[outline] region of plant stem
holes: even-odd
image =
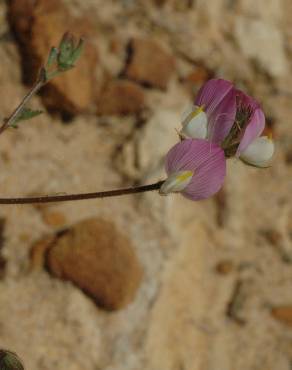
[[[153,184],[127,188],[99,192],[85,193],[72,194],[64,195],[53,195],[34,197],[29,197],[7,198],[0,198],[0,204],[5,204],[9,205],[16,204],[23,204],[46,203],[59,202],[92,199],[111,197],[132,194],[140,193],[149,191],[158,190],[164,182],[164,180]]]
[[[42,68],[39,75],[38,79],[36,82],[30,90],[24,97],[20,103],[17,107],[8,118],[4,120],[4,122],[0,128],[0,134],[6,129],[11,126],[12,126],[25,107],[25,106],[29,101],[41,88],[48,81],[46,78],[46,73],[44,69],[45,68]]]

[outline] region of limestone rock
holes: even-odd
[[[198,353],[204,353],[208,347],[208,336],[204,331],[212,330],[212,323],[204,323],[203,318],[205,314],[205,303],[208,298],[202,282],[202,276],[204,269],[203,265],[200,261],[207,255],[206,242],[208,237],[202,225],[195,225],[191,221],[188,225],[184,225],[184,231],[180,235],[180,246],[171,260],[163,274],[160,293],[153,305],[151,313],[151,319],[145,341],[145,348],[147,356],[147,364],[144,368],[148,370],[183,368],[187,370],[191,370],[207,368],[207,362],[202,356],[198,356]],[[193,234],[193,238],[186,238],[186,229]],[[191,348],[197,349],[189,352],[185,350],[191,342]],[[197,325],[202,325],[203,330],[198,329]],[[173,365],[178,363],[179,367]],[[192,330],[195,326],[196,330]]]
[[[55,211],[45,208],[42,213],[42,217],[44,222],[49,226],[56,227],[61,227],[65,225],[66,223],[66,219],[65,215],[61,212],[57,211]]]
[[[230,260],[222,260],[221,262],[220,260],[216,266],[216,272],[221,275],[227,275],[231,273],[234,269],[234,263]]]
[[[162,89],[166,89],[169,81],[175,70],[175,58],[159,44],[155,40],[149,39],[133,38],[130,43],[130,55],[129,62],[126,68],[126,74],[129,78],[149,86]]]
[[[2,249],[5,242],[4,231],[5,233],[5,224],[6,222],[4,218],[0,218],[0,281],[5,275],[5,270],[7,261],[6,260],[4,256],[3,257]]]
[[[274,307],[271,311],[271,315],[277,320],[290,327],[292,327],[292,306],[286,305],[288,306],[282,306]]]
[[[106,87],[97,103],[98,107],[97,108],[99,114],[104,115],[122,115],[139,113],[143,108],[145,104],[145,98],[143,89],[137,84],[130,81],[124,80],[112,80]]]
[[[97,302],[97,304],[109,310],[116,310],[124,307],[132,301],[140,284],[142,276],[142,269],[136,256],[130,241],[122,234],[118,231],[113,223],[100,219],[88,219],[75,225],[58,238],[48,252],[47,259],[47,263],[50,270],[54,275],[62,279],[69,280],[82,289]]]
[[[155,0],[153,1],[155,5],[156,4],[158,6],[162,6],[168,1],[164,0]]]
[[[134,180],[145,182],[157,181],[160,177],[161,179],[165,176],[164,165],[164,160],[166,155],[170,148],[178,142],[179,138],[178,139],[177,129],[180,129],[180,116],[177,112],[165,109],[156,112],[150,119],[130,140],[125,143],[115,159],[118,170],[125,176]]]
[[[170,148],[178,142],[178,137],[176,129],[180,129],[180,115],[175,112],[168,110],[160,110],[155,113],[141,132],[138,139],[138,155],[139,169],[145,174],[155,171],[159,167],[164,168],[164,159]]]
[[[252,0],[239,0],[236,5],[237,7],[237,11],[244,14],[248,15],[256,19],[260,18],[270,23],[278,24],[282,18],[284,13],[283,0],[257,0],[256,2]]]
[[[24,75],[26,82],[31,83],[35,80],[37,74],[40,66],[44,63],[52,46],[57,46],[62,36],[66,31],[71,30],[78,37],[92,37],[94,30],[88,18],[84,16],[79,18],[72,17],[67,7],[60,1],[52,0],[48,1],[44,0],[12,0],[10,4],[9,13],[10,22],[19,42],[23,61]],[[94,86],[96,83],[94,74],[98,58],[97,49],[92,43],[87,42],[83,55],[74,69],[61,75],[53,80],[42,90],[44,102],[49,109],[62,111],[71,114],[76,114],[88,109],[93,99],[95,93]]]
[[[23,361],[25,369],[38,369],[40,365],[42,369],[54,368],[59,359],[65,369],[76,370],[85,367],[90,369],[96,367],[104,368],[102,357],[105,350],[103,343],[103,335],[100,325],[100,321],[95,309],[91,302],[85,299],[81,293],[69,286],[65,286],[56,281],[52,281],[44,274],[35,273],[11,283],[6,286],[1,285],[1,302],[0,313],[3,323],[0,334],[1,338],[2,348],[8,348],[16,352]],[[12,317],[17,317],[22,314],[22,318],[15,326],[15,321],[11,321]],[[74,353],[78,347],[78,356]],[[41,329],[35,330],[36,326]]]
[[[7,31],[8,33],[8,26],[6,21],[6,8],[4,3],[3,1],[0,5],[0,38],[4,37]]]
[[[291,326],[271,316],[271,308],[279,317],[279,308],[291,306],[291,260],[285,259],[284,252],[290,252],[292,242],[291,172],[292,155],[285,157],[291,149],[292,128],[291,77],[289,71],[278,81],[272,81],[266,68],[255,68],[251,60],[258,60],[243,53],[232,25],[242,18],[280,31],[288,54],[292,38],[291,1],[279,0],[197,1],[189,1],[193,8],[183,12],[174,7],[181,0],[167,0],[162,8],[152,6],[154,1],[63,0],[77,16],[89,10],[99,34],[98,43],[101,61],[112,77],[124,68],[125,45],[130,38],[148,35],[173,46],[177,61],[182,60],[184,65],[181,73],[172,80],[166,93],[156,89],[147,89],[147,114],[143,115],[143,124],[136,125],[135,117],[108,117],[100,119],[87,115],[79,118],[70,126],[63,127],[57,119],[53,121],[45,114],[36,122],[28,122],[17,130],[8,130],[1,138],[0,158],[1,168],[1,193],[3,197],[36,194],[49,194],[61,191],[72,192],[103,190],[135,184],[130,178],[122,179],[112,163],[124,144],[128,144],[129,152],[126,157],[133,161],[133,169],[137,171],[137,183],[147,184],[164,178],[163,158],[174,142],[179,142],[174,128],[180,128],[180,113],[191,98],[185,92],[184,77],[201,65],[218,77],[229,79],[261,103],[267,116],[273,116],[277,149],[273,167],[261,171],[247,166],[236,160],[228,160],[228,171],[223,192],[217,197],[200,202],[191,202],[178,194],[160,197],[155,193],[96,201],[72,202],[49,206],[67,215],[69,223],[95,215],[112,215],[122,226],[129,224],[144,270],[144,279],[134,303],[126,309],[108,314],[103,312],[77,286],[50,276],[42,270],[27,271],[29,244],[52,229],[44,221],[43,213],[34,206],[1,207],[1,216],[7,219],[3,256],[6,260],[5,278],[0,281],[0,340],[2,348],[10,348],[22,358],[27,369],[89,370],[100,369],[130,370],[219,369],[229,370],[266,369],[288,370],[291,358]],[[3,92],[0,103],[2,117],[7,116],[22,98],[24,92],[19,79],[17,54],[13,50],[13,38],[0,41],[0,82]],[[48,252],[56,254],[56,250],[68,235],[58,235],[47,250],[45,242],[35,250],[35,267],[42,266]],[[88,242],[79,242],[79,252],[90,256],[85,270],[102,272],[99,246],[94,259]],[[70,273],[79,274],[79,254],[70,265],[71,251],[65,257]],[[265,15],[271,4],[285,15],[285,24],[273,10]],[[261,230],[276,230],[280,235],[271,235],[269,243]],[[109,38],[116,39],[115,51],[109,51]],[[189,76],[195,91],[199,76]],[[225,261],[233,262],[233,270],[225,276],[229,268]],[[109,227],[106,238],[118,232]],[[249,41],[254,41],[245,28],[242,38],[248,33]],[[111,258],[107,268],[118,262]],[[245,3],[244,12],[237,5]],[[11,2],[0,1],[0,7]],[[287,307],[285,317],[292,315]],[[112,61],[106,53],[114,55]]]
[[[32,247],[30,253],[30,270],[39,270],[44,267],[45,263],[45,257],[46,253],[50,247],[55,241],[56,240],[54,235],[46,235],[41,239],[35,242]]]
[[[288,64],[284,47],[284,41],[281,32],[277,27],[262,20],[245,17],[238,17],[236,21],[235,32],[235,36],[238,42],[240,48],[243,54],[257,62],[259,65],[273,77],[279,77],[285,75],[288,71]]]
[[[192,95],[197,92],[200,86],[204,84],[208,79],[212,77],[212,75],[209,70],[208,70],[202,66],[198,66],[190,73],[184,78],[184,83]]]

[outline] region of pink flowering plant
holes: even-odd
[[[206,82],[199,91],[193,105],[184,112],[182,118],[182,126],[179,132],[177,144],[172,147],[166,155],[165,164],[167,178],[153,184],[99,192],[61,195],[47,195],[35,197],[22,197],[0,198],[0,204],[21,204],[42,203],[110,197],[156,190],[162,195],[167,195],[171,193],[180,193],[185,197],[191,200],[196,201],[208,198],[218,192],[222,186],[226,175],[226,160],[233,157],[240,160],[246,164],[261,168],[269,167],[274,153],[274,143],[271,138],[262,135],[265,127],[265,116],[257,101],[236,88],[232,83],[223,79],[213,79]],[[52,47],[47,60],[40,70],[37,81],[9,117],[5,119],[0,127],[0,135],[7,129],[17,127],[21,122],[35,117],[43,112],[31,109],[27,107],[30,100],[46,83],[60,74],[64,73],[73,68],[80,57],[83,47],[83,40],[76,41],[70,33],[66,33],[57,47]],[[15,353],[7,350],[0,350],[0,370],[24,370],[21,361]]]
[[[258,102],[238,89],[229,81],[222,79],[213,79],[206,82],[199,91],[194,103],[182,116],[182,127],[179,133],[178,143],[172,147],[166,155],[165,166],[167,178],[153,184],[107,191],[88,193],[32,197],[0,198],[0,204],[18,204],[55,202],[110,197],[156,190],[162,195],[166,195],[170,193],[180,193],[185,197],[191,200],[199,200],[209,198],[221,189],[226,173],[226,160],[233,157],[237,158],[249,165],[264,168],[269,166],[274,152],[274,142],[270,137],[262,136],[265,126],[265,116]],[[9,127],[14,127],[21,121],[35,117],[42,112],[29,109],[27,105],[31,98],[35,94],[49,81],[56,76],[74,67],[81,54],[83,46],[83,40],[76,42],[72,34],[66,33],[58,46],[51,49],[48,59],[40,71],[38,80],[19,105],[0,127],[0,134]]]

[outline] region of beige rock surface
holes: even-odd
[[[15,351],[24,361],[26,368],[32,370],[42,369],[163,370],[256,370],[265,369],[290,370],[292,360],[291,329],[289,320],[276,320],[270,312],[277,307],[285,308],[284,316],[289,318],[291,305],[292,213],[292,168],[290,159],[292,137],[291,76],[291,2],[274,0],[254,2],[247,0],[228,2],[215,0],[191,2],[167,1],[160,7],[148,1],[65,0],[73,14],[81,15],[85,12],[94,18],[103,50],[108,52],[112,36],[118,35],[125,43],[133,37],[149,37],[168,46],[178,62],[191,72],[198,64],[218,76],[234,80],[261,101],[268,117],[272,119],[277,149],[273,167],[262,171],[247,167],[233,159],[229,161],[223,197],[194,203],[179,196],[160,197],[155,193],[119,198],[51,205],[50,210],[64,215],[67,226],[92,217],[105,218],[115,223],[131,241],[144,271],[144,278],[134,301],[124,309],[111,313],[98,309],[84,293],[70,283],[54,279],[43,269],[30,269],[30,253],[34,242],[57,231],[60,226],[45,221],[43,209],[33,206],[1,206],[0,216],[5,218],[5,241],[1,251],[6,261],[5,275],[0,279],[0,346]],[[162,177],[163,154],[159,149],[172,145],[173,135],[166,132],[167,126],[175,134],[174,128],[179,126],[180,114],[191,99],[188,88],[175,75],[166,91],[151,89],[144,91],[148,109],[145,117],[100,118],[93,115],[79,116],[68,126],[46,114],[2,135],[0,139],[1,196],[104,190]],[[256,20],[265,24],[265,39],[273,40],[273,28],[279,36],[278,54],[268,56],[277,66],[279,54],[284,66],[279,74],[267,69],[275,67],[254,63],[254,56],[241,47],[235,28],[241,19]],[[20,63],[14,38],[0,36],[0,86],[3,91],[0,106],[1,117],[6,117],[26,90],[21,84]],[[227,275],[218,273],[216,266],[222,261],[231,261],[233,268]],[[126,62],[121,51],[109,69],[116,70]],[[124,169],[117,158],[126,146],[133,157],[125,155]],[[150,151],[147,159],[147,144],[156,149],[160,162],[155,167],[155,156]],[[32,103],[33,107],[42,107],[41,99],[35,98]],[[6,6],[0,2],[0,14],[5,14]]]

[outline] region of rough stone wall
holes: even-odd
[[[26,206],[1,206],[0,216],[4,221],[4,239],[0,247],[1,258],[6,262],[0,266],[0,347],[15,351],[23,360],[27,369],[178,370],[254,370],[267,369],[290,370],[292,362],[292,264],[292,140],[291,69],[292,43],[291,2],[287,0],[227,0],[192,1],[172,0],[141,1],[64,0],[63,5],[72,17],[90,18],[92,30],[88,36],[88,43],[99,50],[96,70],[80,75],[97,82],[98,90],[83,113],[75,115],[67,125],[62,122],[61,115],[47,113],[15,130],[6,131],[0,138],[1,196],[91,191],[154,181],[164,177],[163,160],[166,150],[177,141],[175,129],[180,127],[180,115],[207,77],[218,76],[231,80],[261,101],[277,145],[273,166],[265,170],[250,168],[234,160],[229,160],[228,173],[223,190],[215,198],[195,203],[178,196],[160,197],[155,193],[111,199],[59,204],[44,207]],[[51,276],[42,264],[44,256],[32,260],[31,253],[36,241],[89,218],[97,217],[113,223],[128,240],[143,270],[143,278],[132,303],[122,309],[110,312],[103,309],[74,284]],[[3,118],[10,113],[27,89],[22,83],[22,58],[6,17],[9,5],[0,2],[0,113]],[[168,62],[169,73],[165,86],[148,72],[149,60],[145,60],[142,74],[128,75],[129,42],[134,38],[140,40],[149,53],[158,48],[162,67]],[[124,90],[126,111],[116,104],[117,90],[111,87],[125,82]],[[46,104],[45,96],[33,99],[32,106],[39,108]],[[54,112],[64,111],[60,95],[54,102]],[[42,43],[42,32],[35,34],[35,44]],[[72,92],[65,90],[65,103]],[[75,84],[78,84],[78,73],[74,71]],[[133,94],[143,98],[132,99]]]

